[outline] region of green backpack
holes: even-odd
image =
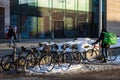
[[[116,44],[117,40],[117,36],[113,33],[109,32],[104,32],[103,31],[104,35],[103,43],[107,44],[112,45]]]

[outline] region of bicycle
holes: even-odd
[[[20,73],[24,72],[26,63],[26,59],[20,55],[23,54],[21,52],[17,53],[17,50],[16,46],[15,45],[11,48],[13,48],[12,54],[6,55],[2,57],[1,62],[2,69],[5,71],[8,71],[13,68],[16,72],[16,73]],[[17,54],[19,55],[17,57],[16,53]]]
[[[85,48],[81,51],[79,51],[80,61],[80,62],[83,61],[87,60],[89,62],[95,62],[97,57],[97,54],[95,50],[94,49],[90,49],[90,45],[87,45],[83,47]]]
[[[72,63],[74,63],[79,64],[81,59],[80,53],[81,54],[78,50],[78,45],[76,44],[71,44],[73,45],[69,45],[70,52],[72,57]]]
[[[112,61],[116,60],[117,56],[117,53],[115,52],[115,48],[108,48],[106,58],[107,61]],[[97,54],[97,56],[96,60],[100,60],[98,61],[101,62],[103,58],[102,54],[101,49],[99,46],[93,45],[93,48],[88,51],[92,51],[91,52],[94,50]]]
[[[65,50],[67,47],[64,43],[62,46],[61,45],[62,51],[58,51],[58,48],[61,46],[56,45],[58,44],[54,44],[50,46],[52,47],[51,48],[50,55],[52,52],[52,57],[50,58],[52,58],[50,63],[46,65],[47,64],[40,64],[40,68],[47,68],[47,71],[51,71],[55,66],[57,63],[59,67],[61,67],[62,70],[67,69],[71,66],[72,62],[72,57],[70,53],[66,53]],[[41,60],[42,63],[44,61],[45,61],[46,57],[47,56],[43,56]],[[42,60],[43,60],[43,61],[42,61]]]
[[[69,69],[69,68],[72,64],[72,57],[71,52],[67,52],[67,49],[71,46],[69,44],[63,43],[63,45],[61,47],[62,51],[58,51],[58,53],[59,59],[58,57],[59,61],[58,63],[62,70],[66,70]]]
[[[32,48],[28,50],[24,49],[26,50],[23,52],[27,52],[27,55],[25,56],[26,60],[26,68],[34,67],[35,66],[36,58],[34,51],[33,53],[33,48]]]
[[[24,48],[24,52],[27,52],[27,55],[25,56],[26,60],[26,68],[34,67],[34,66],[38,64],[40,58],[42,53],[39,49],[40,48],[34,47],[32,47],[29,49]]]
[[[68,52],[70,52],[72,56],[72,63],[75,64],[73,63],[78,64],[82,61],[88,60],[86,61],[90,62],[94,62],[96,60],[92,57],[97,55],[95,54],[97,53],[91,54],[91,52],[90,51],[86,51],[90,48],[90,45],[85,42],[68,42],[69,46],[68,48]]]
[[[43,51],[40,53],[42,53],[40,57],[39,56],[39,60],[38,64],[41,70],[42,69],[46,69],[47,71],[51,71],[53,69],[54,65],[52,62],[53,62],[53,56],[50,50],[51,48],[50,44],[44,44],[43,47]]]
[[[25,55],[26,61],[26,68],[34,67],[34,66],[38,64],[39,60],[42,55],[42,51],[43,52],[40,48],[42,47],[43,49],[43,44],[39,43],[39,47],[33,47],[32,44],[30,48],[27,48],[23,46],[21,48],[22,53],[26,53],[26,57]]]
[[[46,64],[47,66],[47,64],[53,62],[51,61],[52,59],[52,55],[49,51],[50,49],[49,45],[45,44],[43,44],[39,43],[39,47],[32,47],[29,51],[26,56],[26,62],[27,60],[26,68],[33,67],[37,65],[45,64],[44,65]],[[42,48],[42,49],[39,48],[43,47]]]

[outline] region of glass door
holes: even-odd
[[[64,21],[54,21],[54,37],[57,38],[64,38]]]

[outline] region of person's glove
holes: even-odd
[[[92,45],[95,45],[95,43],[92,43]]]

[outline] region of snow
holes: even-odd
[[[68,73],[69,72],[70,73],[74,71],[77,72],[79,70],[82,72],[86,72],[95,70],[99,71],[100,70],[110,69],[115,68],[119,68],[120,70],[120,67],[118,66],[113,65],[115,66],[111,66],[108,64],[120,64],[120,54],[115,61],[107,61],[108,65],[106,65],[105,66],[103,62],[101,67],[101,65],[97,65],[89,64],[90,63],[86,64],[72,64],[69,69],[63,68],[62,66],[62,69],[57,65],[56,64],[52,71],[48,72],[46,68],[41,69],[38,65],[34,67],[27,70],[25,71],[27,72],[31,74],[31,73],[34,74],[45,74],[58,73],[62,74],[63,73]],[[91,48],[92,48],[91,42],[92,43],[95,41],[90,39],[91,38],[78,38],[78,39],[74,41],[69,41],[65,43],[67,43],[71,45],[73,44],[77,44],[78,46],[78,51],[82,52],[87,50]],[[120,39],[118,36],[117,40],[117,44],[109,46],[112,48],[116,47],[120,47]],[[62,51],[61,47],[64,43],[65,42],[62,43],[58,43],[59,47],[58,51]],[[69,48],[65,50],[67,51],[65,52],[69,52],[73,51]],[[84,48],[85,46],[89,46],[88,45],[90,46],[88,48]],[[54,44],[52,41],[51,44]],[[99,63],[97,64],[102,64],[100,63]]]

